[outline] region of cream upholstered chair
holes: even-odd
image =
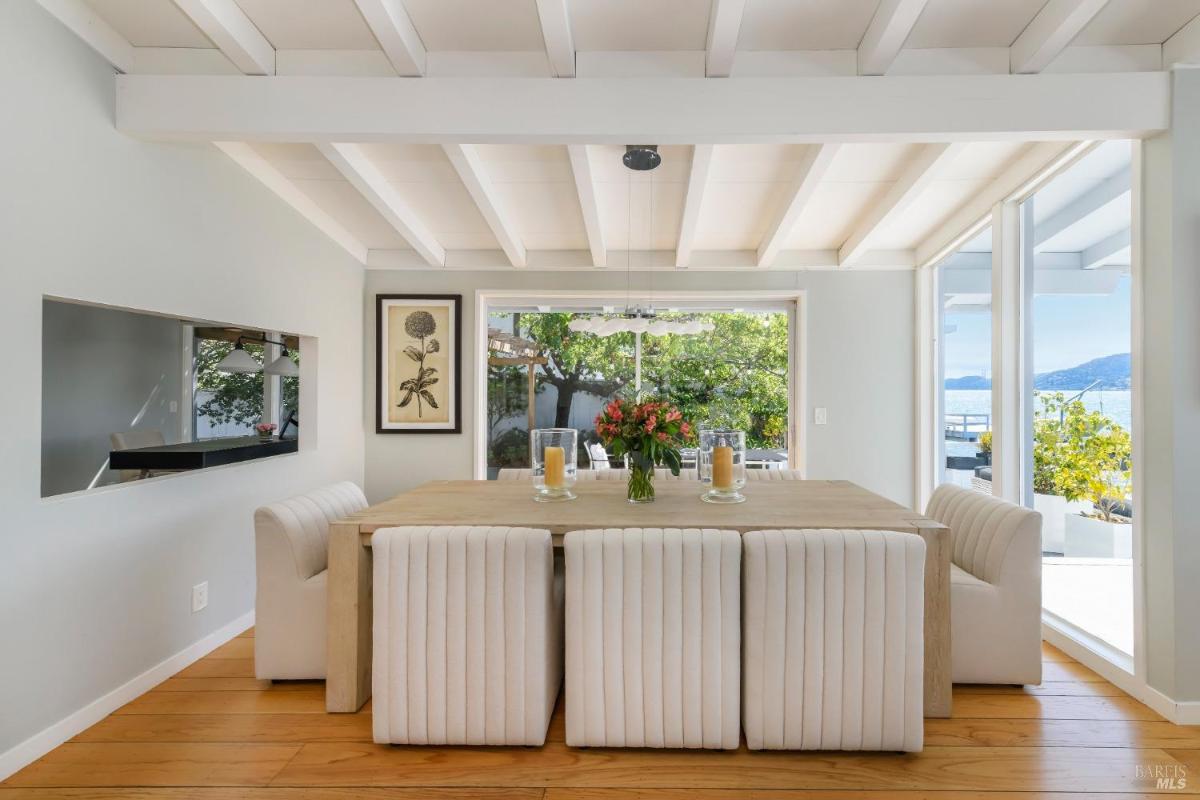
[[[373,733],[375,742],[404,744],[543,745],[562,679],[563,588],[560,575],[556,579],[551,534],[546,530],[477,526],[473,527],[404,527],[379,529],[372,536],[374,611],[373,646]]]
[[[609,529],[566,533],[566,744],[573,746],[734,749],[739,745],[740,644],[740,537],[736,532],[705,529]]]
[[[777,530],[744,534],[744,726],[749,749],[920,751],[923,743],[923,588],[925,545],[921,536],[887,531]]]
[[[329,524],[366,507],[367,503],[360,487],[346,481],[261,507],[255,511],[256,575],[255,675],[260,679],[316,679],[326,677],[326,577]]]
[[[113,450],[118,451],[166,445],[165,438],[160,430],[134,430],[123,432],[115,432],[110,434],[110,445]],[[122,482],[151,477],[156,473],[149,470],[120,470],[120,478]],[[169,471],[160,471],[164,473]]]
[[[799,470],[783,469],[746,469],[745,473],[748,481],[796,481],[804,479]]]
[[[951,591],[952,680],[957,683],[1037,684],[1041,683],[1041,514],[989,495],[951,485],[942,485],[934,491],[925,514],[950,527],[952,542]]]

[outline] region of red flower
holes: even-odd
[[[682,419],[682,415],[680,411],[676,409],[673,409],[667,413],[665,419],[667,423]]]
[[[682,423],[680,431],[683,436],[686,437],[690,436],[691,432],[691,428],[689,423],[685,421]]]
[[[647,433],[652,433],[657,424],[657,417],[652,415],[645,422],[644,427]]]
[[[668,434],[665,432],[660,432],[656,435],[659,441],[664,442],[668,440]]]

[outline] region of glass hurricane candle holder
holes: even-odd
[[[742,503],[747,498],[739,492],[746,484],[745,465],[746,451],[744,431],[725,429],[703,429],[699,435],[700,441],[698,466],[700,479],[708,483],[710,487],[700,496],[703,501],[713,503]]]
[[[535,492],[534,499],[539,502],[551,502],[573,500],[576,496],[571,490],[576,481],[577,453],[577,430],[564,428],[535,429],[531,434],[531,458],[533,481]]]

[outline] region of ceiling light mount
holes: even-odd
[[[631,170],[640,171],[648,171],[657,168],[661,163],[662,159],[657,145],[626,145],[626,151],[622,159],[625,166]]]

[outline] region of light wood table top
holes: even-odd
[[[656,484],[656,501],[648,504],[628,504],[623,481],[578,482],[574,488],[576,500],[548,503],[534,502],[532,485],[527,481],[433,481],[345,518],[344,522],[358,523],[360,532],[368,534],[381,527],[404,525],[505,525],[549,529],[557,539],[568,531],[592,528],[635,527],[716,528],[744,531],[786,528],[877,529],[913,532],[944,527],[913,511],[847,481],[787,481],[750,483],[743,491],[747,498],[745,503],[724,505],[701,502],[700,495],[705,485],[695,481],[662,481]]]

